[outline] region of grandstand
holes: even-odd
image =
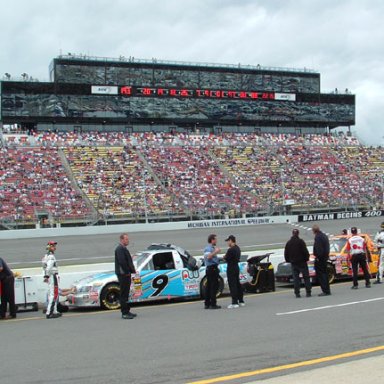
[[[254,216],[334,210],[380,208],[383,203],[383,185],[384,157],[381,148],[366,148],[349,131],[345,134],[332,133],[335,127],[349,127],[355,123],[355,96],[349,93],[320,93],[320,73],[308,70],[194,63],[184,63],[138,60],[133,58],[105,59],[69,55],[55,58],[50,66],[51,82],[5,80],[1,82],[1,122],[3,126],[0,173],[0,222],[4,228],[69,225],[89,225],[122,222],[138,222]],[[18,126],[18,132],[6,131],[5,126]]]

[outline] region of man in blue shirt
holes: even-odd
[[[219,286],[219,267],[218,269],[219,261],[217,254],[221,251],[219,247],[217,247],[217,236],[214,234],[210,234],[208,237],[208,244],[204,250],[204,261],[206,268],[206,275],[207,283],[205,295],[205,309],[220,309],[221,307],[217,305],[216,296],[217,291]]]

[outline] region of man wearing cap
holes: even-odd
[[[358,266],[360,265],[363,271],[366,283],[366,287],[369,288],[371,287],[370,280],[370,275],[368,271],[366,257],[366,243],[365,239],[357,234],[357,228],[352,226],[351,231],[352,237],[348,238],[346,249],[347,253],[350,255],[352,267],[353,279],[353,284],[352,289],[358,289]]]
[[[207,282],[205,296],[205,309],[219,309],[222,307],[217,304],[216,296],[219,284],[219,267],[218,269],[219,261],[217,254],[221,251],[219,247],[217,247],[217,236],[214,234],[210,234],[208,237],[208,244],[204,250],[204,263],[206,267],[206,276]]]
[[[4,260],[0,257],[0,274],[1,296],[0,318],[5,320],[7,309],[7,304],[9,304],[9,308],[10,318],[16,318],[15,292],[14,291],[14,277],[13,273]]]
[[[57,318],[61,316],[57,309],[57,303],[59,295],[58,278],[58,270],[56,258],[54,253],[56,249],[57,242],[53,241],[48,241],[47,246],[47,252],[42,261],[44,273],[44,282],[48,283],[48,301],[46,314],[46,318],[49,319]]]
[[[243,290],[240,281],[239,273],[240,273],[238,262],[240,261],[241,251],[239,247],[236,243],[236,239],[234,235],[230,235],[225,241],[226,241],[229,247],[224,257],[224,258],[227,263],[227,274],[228,284],[230,292],[232,299],[232,303],[227,307],[230,309],[237,308],[240,306],[245,306],[243,298]]]
[[[307,262],[308,262],[309,258],[309,253],[306,245],[303,239],[299,238],[299,229],[293,229],[291,238],[286,244],[284,252],[285,261],[292,264],[292,269],[293,278],[294,286],[294,291],[296,298],[300,298],[300,273],[302,274],[304,281],[306,292],[306,297],[311,297],[311,285]]]
[[[384,268],[384,222],[382,222],[380,231],[375,235],[374,241],[377,247],[379,252],[378,269],[376,280],[373,284],[381,284],[381,280],[383,276]]]

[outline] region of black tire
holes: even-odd
[[[336,272],[334,266],[330,264],[327,264],[327,272],[328,280],[329,284],[333,284],[335,282],[336,278]]]
[[[201,298],[204,299],[206,298],[206,293],[207,277],[205,276],[201,281],[200,286]],[[217,298],[221,296],[223,292],[224,288],[224,282],[222,278],[220,276],[219,279],[219,284],[218,289],[216,295]]]
[[[38,303],[33,303],[32,306],[32,311],[38,311],[39,310],[38,305]]]
[[[102,309],[111,310],[115,310],[120,308],[120,288],[118,284],[114,283],[113,283],[104,287],[100,295],[100,304]]]

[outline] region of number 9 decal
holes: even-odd
[[[165,288],[167,285],[169,280],[167,275],[160,275],[156,277],[155,277],[152,282],[152,288],[156,289],[155,290],[155,292],[150,296],[153,297],[158,296]]]

